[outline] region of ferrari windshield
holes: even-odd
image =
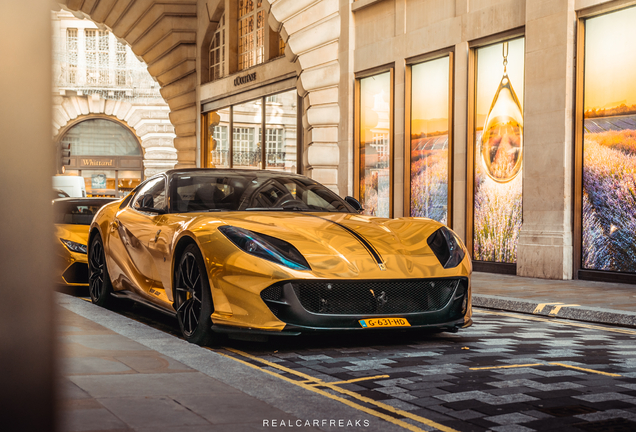
[[[54,223],[63,224],[90,225],[94,216],[101,207],[118,199],[115,198],[90,198],[88,199],[62,199],[53,201],[54,219]]]
[[[344,212],[349,213],[354,211],[346,202],[326,187],[307,178],[300,176],[259,171],[249,172],[225,171],[214,172],[210,171],[177,174],[173,177],[172,186],[173,194],[171,198],[173,212],[227,211],[298,211],[321,212]]]

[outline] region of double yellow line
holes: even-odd
[[[457,432],[456,430],[425,418],[364,396],[341,387],[338,385],[373,379],[387,378],[389,375],[383,375],[353,379],[347,381],[327,382],[295,370],[232,348],[225,347],[224,349],[244,358],[293,375],[301,379],[299,381],[260,367],[242,359],[207,348],[223,356],[269,374],[283,380],[336,401],[414,432],[425,432],[426,430],[400,419],[334,394],[328,392],[317,387],[323,387],[349,397],[358,401],[375,407],[401,417],[409,419],[444,432]]]
[[[599,371],[591,369],[555,362],[548,362],[546,363],[538,363],[528,364],[510,365],[498,366],[486,367],[470,368],[470,370],[493,370],[497,369],[518,368],[530,367],[543,366],[547,366],[552,365],[583,371],[585,372],[598,374],[608,376],[619,377],[622,375],[607,372]]]

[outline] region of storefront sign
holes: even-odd
[[[234,79],[234,86],[237,86],[245,84],[252,82],[256,80],[256,72],[243,76],[240,76]]]
[[[115,159],[111,158],[104,159],[100,158],[80,158],[80,167],[115,167]]]

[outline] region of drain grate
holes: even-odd
[[[537,410],[555,417],[571,417],[576,415],[587,414],[597,412],[597,410],[586,406],[578,405],[570,405],[568,406],[563,406],[547,408],[538,408]]]
[[[611,419],[586,423],[573,424],[573,426],[587,432],[632,432],[636,430],[636,422],[621,418],[614,418],[616,419]]]

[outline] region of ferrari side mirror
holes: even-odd
[[[361,203],[355,198],[350,196],[346,196],[344,199],[356,212],[361,213],[364,209]]]

